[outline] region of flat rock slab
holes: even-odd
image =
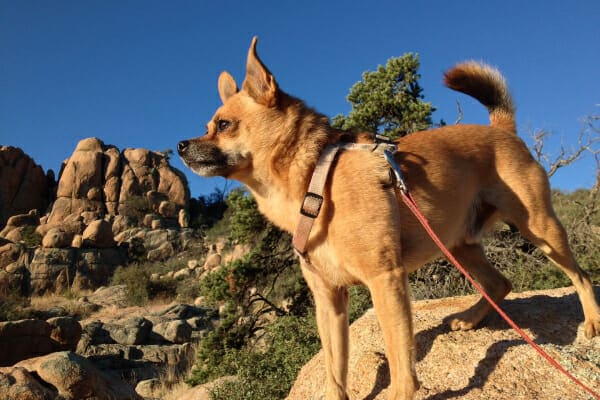
[[[417,373],[421,386],[415,399],[440,400],[450,399],[491,400],[520,399],[527,400],[588,399],[592,398],[553,367],[532,348],[495,313],[484,320],[480,328],[469,331],[451,331],[443,321],[447,316],[465,309],[477,300],[478,295],[413,302],[413,308],[417,349]],[[577,295],[571,287],[551,290],[512,294],[500,306],[547,352],[556,359],[569,371],[595,390],[600,391],[600,337],[586,340],[583,330],[583,315]],[[386,400],[390,378],[382,336],[374,310],[370,310],[354,323],[350,329],[349,394],[351,399]],[[321,351],[302,369],[287,400],[321,399],[324,395],[325,379],[324,355]],[[596,288],[596,296],[600,295],[600,288]]]

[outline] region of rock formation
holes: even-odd
[[[82,329],[78,322],[74,318],[68,317],[55,317],[46,321],[33,319],[29,319],[17,321],[0,322],[0,366],[8,366],[22,360],[47,354],[53,352],[65,350],[75,350],[81,337]]]
[[[41,295],[47,292],[54,293],[59,293],[64,290],[71,288],[75,290],[93,290],[107,284],[118,266],[127,265],[127,251],[124,247],[102,248],[70,248],[37,248],[34,252],[33,257],[28,267],[30,275],[30,293],[36,295]]]
[[[137,382],[143,380],[163,377],[168,369],[172,373],[183,373],[191,367],[195,360],[194,343],[213,329],[217,315],[213,310],[184,304],[168,305],[163,309],[143,316],[97,320],[83,323],[83,333],[76,352],[86,356],[101,370],[110,370],[129,382]]]
[[[0,389],[0,395],[4,396],[3,398],[14,400],[46,400],[55,399],[57,393],[38,381],[35,376],[23,367],[0,367],[0,382],[2,382]]]
[[[164,154],[143,149],[126,149],[122,152],[112,145],[106,145],[98,138],[88,138],[79,142],[70,158],[64,162],[59,177],[57,196],[47,221],[50,226],[63,221],[70,215],[77,215],[86,225],[95,220],[118,216],[131,217],[141,222],[145,214],[154,213],[164,218],[171,219],[176,224],[179,211],[186,208],[189,200],[189,191],[185,176],[179,171],[170,166],[167,158]]]
[[[128,256],[133,258],[146,257],[151,260],[164,260],[186,246],[192,236],[187,210],[189,194],[186,178],[181,172],[171,167],[165,154],[144,149],[126,149],[122,152],[96,138],[87,138],[79,142],[70,158],[63,163],[59,176],[58,186],[54,187],[53,173],[48,176],[20,149],[7,146],[0,147],[0,228],[6,225],[0,232],[0,289],[14,289],[39,295],[47,291],[58,291],[72,287],[76,289],[95,289],[107,282],[117,266],[127,264]],[[52,200],[49,214],[42,217],[48,206]],[[41,248],[34,250],[30,248],[40,244]],[[120,233],[119,240],[115,242],[115,235]],[[16,244],[24,241],[25,247]]]
[[[101,399],[130,400],[141,400],[142,398],[136,394],[133,388],[111,374],[99,370],[86,358],[70,351],[64,351],[22,361],[14,366],[17,368],[24,368],[42,381],[46,387],[50,387],[55,396],[51,397],[72,400],[90,400]]]
[[[25,214],[32,210],[37,210],[40,216],[45,213],[51,198],[54,185],[53,172],[44,173],[43,169],[19,148],[8,146],[0,146],[0,228],[4,227],[9,217],[18,214]]]
[[[56,317],[45,320],[30,319],[0,323],[0,399],[37,400],[63,399],[67,400],[126,399],[141,399],[133,388],[141,381],[150,380],[139,387],[141,391],[145,385],[150,390],[159,380],[164,385],[172,385],[178,377],[185,376],[196,360],[195,344],[219,323],[216,310],[184,304],[172,304],[152,307],[153,311],[140,307],[124,307],[125,287],[102,288],[80,300],[87,303],[99,301],[92,317],[79,323],[75,317]]]
[[[450,331],[442,320],[449,315],[460,311],[477,301],[475,296],[413,302],[413,308],[417,349],[417,374],[421,384],[415,399],[486,399],[490,400],[521,399],[551,400],[556,399],[587,399],[586,393],[561,374],[519,337],[497,314],[487,317],[480,328],[469,331]],[[583,330],[581,307],[572,287],[538,292],[514,294],[502,303],[505,310],[539,344],[571,372],[591,387],[598,389],[600,380],[600,338],[586,339]],[[390,378],[382,336],[374,310],[370,310],[350,327],[349,396],[353,399],[387,399]],[[287,399],[292,400],[317,399],[324,395],[325,381],[324,356],[321,350],[301,371]]]

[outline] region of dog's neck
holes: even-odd
[[[300,205],[321,152],[326,145],[339,140],[339,132],[331,127],[326,117],[305,106],[302,102],[287,95],[282,102],[282,110],[296,118],[285,118],[290,126],[279,127],[285,134],[279,136],[277,141],[270,144],[271,148],[267,160],[255,160],[253,174],[240,179],[250,190],[257,202],[260,211],[272,222],[281,228],[289,232],[294,230],[298,220]]]

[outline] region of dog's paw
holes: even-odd
[[[466,319],[456,317],[454,318],[450,318],[448,321],[449,326],[451,330],[455,331],[460,330],[470,330],[474,328],[478,324],[473,322]]]
[[[584,324],[584,330],[586,338],[590,339],[596,336],[600,336],[600,315],[596,315],[595,318],[591,318],[586,320]]]
[[[453,331],[462,330],[470,330],[476,327],[476,325],[480,322],[481,318],[477,314],[473,312],[473,308],[448,316],[444,321]]]

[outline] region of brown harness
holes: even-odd
[[[397,183],[401,190],[405,190],[406,187],[400,171],[392,155],[396,152],[396,144],[386,139],[377,136],[375,142],[370,144],[354,143],[337,143],[326,146],[319,159],[314,170],[307,192],[304,197],[300,210],[300,219],[293,237],[292,243],[296,251],[306,260],[306,247],[313,224],[319,214],[324,201],[323,194],[326,182],[332,165],[339,152],[345,150],[366,150],[372,152],[381,152],[390,165]]]

